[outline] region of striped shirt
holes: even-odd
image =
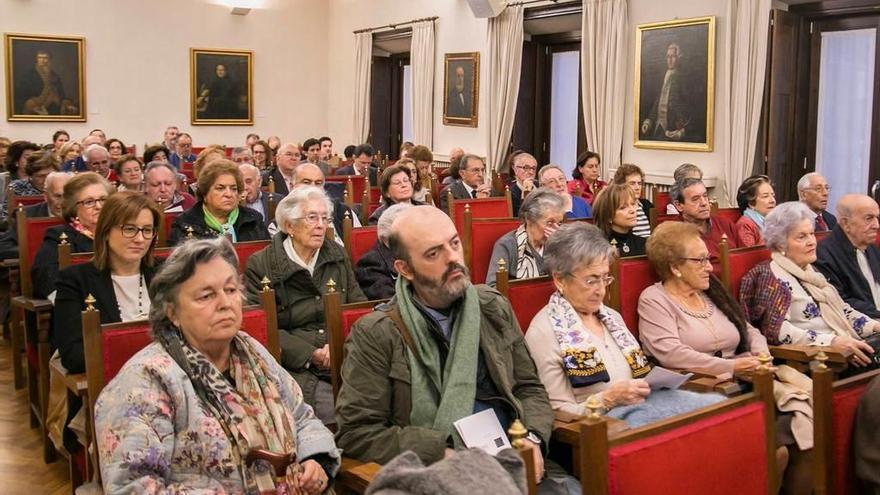
[[[637,221],[633,231],[634,234],[641,237],[649,237],[651,233],[651,229],[649,219],[641,201],[637,201]]]

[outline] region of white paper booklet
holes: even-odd
[[[690,378],[694,375],[691,373],[681,374],[658,366],[655,366],[644,379],[645,379],[653,390],[667,389],[676,390]]]
[[[479,448],[492,455],[496,455],[500,451],[506,448],[510,448],[510,444],[506,434],[503,430],[499,421],[494,411],[490,408],[456,421],[454,425],[467,448]]]

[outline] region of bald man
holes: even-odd
[[[276,206],[284,197],[276,193],[263,192],[261,188],[261,181],[260,170],[254,165],[247,163],[239,164],[239,169],[242,175],[244,187],[244,196],[243,205],[260,213],[263,219],[264,225],[268,227],[274,219],[269,217],[269,203],[270,199]]]
[[[301,156],[299,146],[292,143],[287,143],[280,146],[275,158],[275,166],[264,174],[262,185],[268,187],[271,178],[274,183],[274,191],[282,196],[286,196],[292,190],[294,170],[300,163]]]
[[[817,250],[817,261],[813,264],[837,289],[844,301],[857,310],[873,318],[880,318],[880,251],[876,245],[880,212],[878,205],[871,197],[861,194],[847,194],[840,199],[837,206],[837,226],[832,230],[830,235],[819,244]]]
[[[533,442],[538,480],[543,476],[543,450],[552,430],[553,412],[510,305],[501,294],[485,285],[472,286],[459,237],[449,216],[432,206],[415,206],[401,212],[391,226],[388,242],[395,259],[394,266],[398,274],[394,298],[357,322],[349,336],[342,371],[342,387],[336,400],[337,444],[350,456],[366,462],[385,463],[404,451],[413,450],[426,465],[442,459],[460,446],[453,423],[478,411],[492,410],[505,432],[514,418],[520,418],[529,431],[528,440]]]

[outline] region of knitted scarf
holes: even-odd
[[[752,208],[748,208],[744,210],[743,215],[752,220],[756,224],[759,229],[763,231],[765,219],[765,217]]]
[[[520,225],[515,232],[515,238],[517,246],[517,268],[516,279],[524,279],[537,277],[541,276],[537,261],[532,252],[528,248],[528,235],[524,225]]]
[[[206,206],[203,206],[204,219],[208,227],[222,235],[229,235],[232,242],[237,242],[237,238],[234,225],[238,218],[240,209],[235,207],[229,214],[226,223],[221,224],[217,218],[210,213]]]
[[[855,338],[860,338],[852,329],[845,315],[845,309],[846,305],[834,287],[830,285],[823,275],[815,271],[812,266],[808,265],[806,270],[802,269],[787,257],[774,251],[770,256],[774,263],[797,279],[819,307],[821,318],[835,334],[842,336],[849,336]]]
[[[551,295],[549,303],[549,320],[563,354],[563,366],[572,386],[576,388],[588,386],[600,382],[608,382],[610,378],[606,367],[596,348],[593,335],[585,329],[578,314],[566,299],[557,291]],[[631,369],[633,378],[638,378],[647,374],[651,368],[646,356],[635,339],[622,322],[615,318],[605,306],[601,306],[596,314],[624,354]]]
[[[428,322],[412,300],[411,283],[403,277],[398,277],[396,284],[396,295],[402,320],[412,336],[415,352],[407,347],[411,375],[412,405],[410,420],[412,425],[430,428],[453,436],[456,446],[461,445],[461,440],[452,423],[473,413],[476,390],[476,379],[480,337],[481,314],[477,289],[470,285],[465,293],[461,307],[452,326],[450,348],[445,365],[441,368],[439,350],[431,335]]]
[[[258,354],[245,337],[238,335],[231,341],[230,364],[229,371],[234,383],[230,382],[205,356],[187,343],[179,330],[174,329],[158,334],[157,339],[190,379],[201,402],[221,424],[233,448],[247,494],[274,492],[275,484],[272,470],[265,461],[259,461],[249,468],[245,465],[245,457],[250,449],[260,448],[277,453],[296,453],[295,423],[292,412],[285,407],[271,374],[269,364]],[[290,486],[295,486],[297,464],[288,468],[287,481]],[[301,395],[298,386],[294,392]]]

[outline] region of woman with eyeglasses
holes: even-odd
[[[646,239],[634,233],[638,220],[638,203],[634,192],[629,185],[614,183],[603,189],[594,200],[593,207],[594,224],[602,231],[608,241],[617,248],[620,257],[639,256],[645,254]]]
[[[723,398],[715,394],[698,394],[682,391],[653,391],[644,379],[651,369],[651,365],[636,339],[627,328],[620,314],[603,304],[607,286],[613,281],[609,265],[618,254],[596,227],[579,221],[561,226],[545,245],[544,262],[556,288],[547,305],[535,315],[525,335],[525,340],[557,417],[569,420],[589,413],[587,403],[592,399],[610,416],[623,419],[633,427],[717,402]]]
[[[279,230],[267,247],[248,258],[245,274],[247,298],[253,304],[258,304],[264,276],[268,278],[276,295],[282,352],[281,363],[292,375],[302,389],[305,402],[313,407],[317,416],[325,424],[335,424],[333,395],[330,383],[330,359],[322,296],[326,293],[328,282],[332,279],[343,304],[367,300],[359,286],[344,248],[326,235],[333,218],[333,203],[323,190],[314,186],[301,186],[296,188],[277,205],[275,220]]]
[[[767,215],[771,212],[776,205],[775,193],[767,175],[755,175],[746,179],[739,188],[737,194],[737,201],[741,216],[737,221],[735,225],[740,242],[740,247],[747,247],[764,244],[762,233]]]
[[[260,213],[252,209],[240,205],[240,193],[244,191],[242,175],[236,163],[226,159],[219,159],[206,165],[199,173],[197,192],[200,201],[173,221],[169,238],[169,245],[176,245],[190,238],[211,238],[223,235],[227,236],[232,243],[268,239],[269,235]]]
[[[523,200],[519,214],[521,226],[499,238],[494,245],[485,283],[495,286],[499,259],[505,260],[509,280],[539,277],[547,274],[544,264],[543,252],[545,243],[564,221],[565,214],[563,197],[546,188],[537,188]]]
[[[368,223],[375,226],[384,212],[392,205],[403,203],[408,203],[414,205],[420,205],[424,204],[413,199],[414,192],[412,176],[406,164],[401,164],[398,163],[385,169],[382,173],[379,181],[382,199],[382,205],[369,216]],[[411,159],[406,161],[411,163]]]
[[[106,179],[93,172],[82,172],[77,174],[65,184],[61,206],[64,224],[47,229],[36,256],[32,271],[33,288],[35,297],[54,299],[54,292],[59,269],[58,260],[58,247],[63,233],[72,253],[93,251],[93,241],[100,213],[105,202],[113,191],[112,187]]]
[[[95,229],[94,258],[88,263],[73,265],[61,271],[58,278],[53,316],[54,342],[62,365],[71,373],[85,373],[85,364],[81,313],[87,306],[85,299],[91,295],[95,300],[92,306],[99,310],[102,324],[147,319],[151,304],[147,289],[156,271],[153,252],[161,211],[155,203],[141,193],[129,191],[114,194],[105,201]],[[65,431],[64,446],[68,449],[78,449],[78,441]],[[65,425],[74,417],[79,408],[71,403]]]

